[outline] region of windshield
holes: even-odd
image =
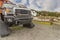
[[[4,7],[9,8],[11,8],[15,5],[9,4],[5,3],[7,4],[3,4],[3,9]]]
[[[15,9],[15,13],[26,14],[31,13],[31,11],[29,10],[17,9]]]

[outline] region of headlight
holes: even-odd
[[[7,19],[8,22],[12,22],[12,19]]]
[[[6,13],[8,13],[12,11],[8,9],[7,10],[6,8]]]

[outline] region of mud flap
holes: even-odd
[[[10,34],[10,30],[9,30],[7,25],[5,25],[5,23],[1,21],[0,22],[0,36],[3,36],[1,37],[6,36]]]

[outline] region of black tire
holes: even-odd
[[[14,24],[10,23],[7,23],[9,25],[6,25],[10,27]]]
[[[0,36],[3,37],[8,36],[10,33],[11,32],[7,25],[4,24],[6,23],[0,22],[1,23],[0,26]]]
[[[29,23],[27,24],[23,24],[23,27],[32,28],[35,26],[33,23]]]

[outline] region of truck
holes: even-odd
[[[19,5],[6,3],[2,5],[4,6],[2,8],[4,9],[2,10],[3,12],[2,11],[3,19],[4,21],[2,22],[6,23],[4,24],[8,26],[4,28],[12,27],[12,25],[17,25],[17,26],[21,24],[22,26],[23,24],[23,27],[33,28],[34,26],[33,22],[32,24],[33,17],[31,13],[32,11],[23,5]],[[0,36],[6,36],[8,34],[3,34]],[[1,30],[2,30],[2,29],[1,28]],[[9,29],[8,28],[8,30],[9,30]],[[7,32],[6,31],[6,33],[7,33]]]

